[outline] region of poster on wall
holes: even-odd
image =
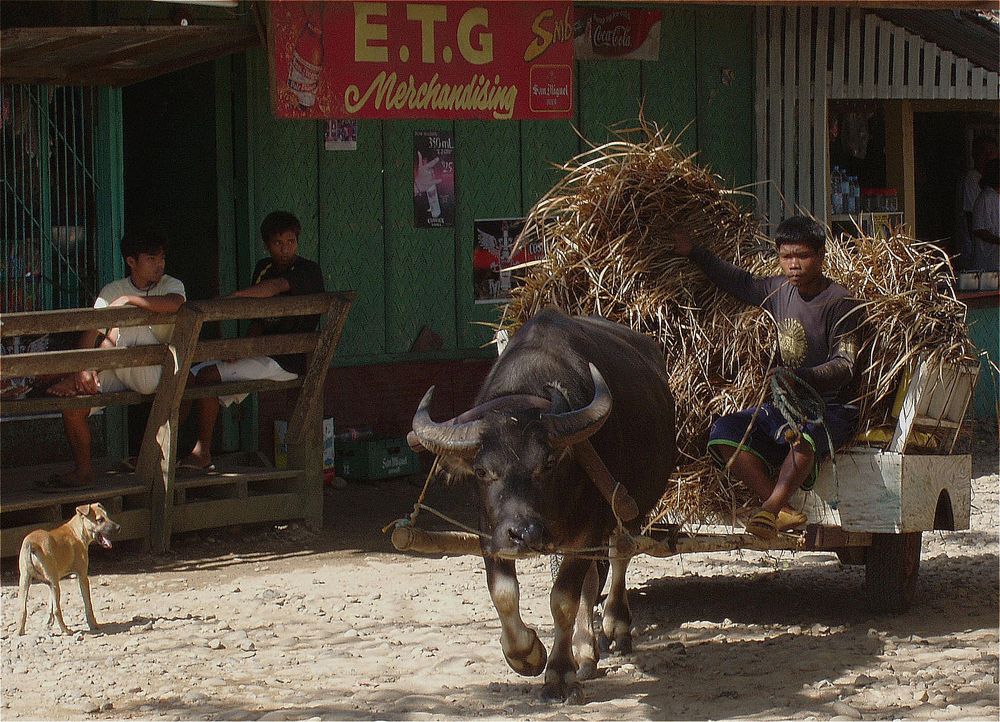
[[[455,204],[455,151],[453,134],[449,131],[415,131],[413,141],[413,171],[414,227],[419,228],[446,228],[454,226]]]
[[[573,4],[568,0],[513,2],[507,0],[364,3],[359,2],[278,0],[266,3],[269,13],[269,53],[272,105],[275,115],[284,118],[476,119],[489,120],[567,118],[573,117]]]
[[[326,150],[331,151],[338,151],[342,150],[353,151],[357,149],[357,142],[358,120],[328,120],[324,137],[324,145]]]
[[[659,57],[661,11],[626,8],[577,7],[575,11],[574,42],[576,58],[583,60],[635,60],[656,61]]]
[[[516,267],[541,259],[544,255],[541,243],[533,243],[525,247],[514,247],[523,228],[526,218],[494,218],[474,220],[473,273],[474,299],[476,304],[504,303],[511,299],[511,290],[521,284],[525,269]]]

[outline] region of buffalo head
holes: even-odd
[[[512,396],[507,406],[502,397],[482,406],[482,413],[468,412],[452,422],[438,423],[431,420],[428,412],[434,388],[428,389],[413,418],[413,432],[423,447],[449,460],[452,467],[476,478],[480,493],[482,531],[489,536],[483,539],[484,552],[491,553],[543,551],[553,542],[551,525],[566,501],[566,486],[560,482],[571,473],[562,462],[567,448],[589,437],[601,428],[611,412],[612,397],[605,381],[595,365],[589,364],[595,395],[583,408],[570,409],[557,385],[551,385],[549,403],[532,403],[537,397]]]

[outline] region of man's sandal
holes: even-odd
[[[776,515],[776,527],[778,531],[785,531],[799,527],[807,523],[808,519],[807,515],[800,511],[785,507]]]
[[[763,509],[758,509],[749,519],[745,527],[745,531],[765,541],[773,540],[777,536],[778,530],[776,516],[772,513]]]

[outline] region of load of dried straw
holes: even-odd
[[[671,231],[681,227],[712,252],[760,276],[778,273],[774,248],[757,221],[733,201],[740,196],[721,190],[716,176],[700,166],[659,129],[646,125],[619,134],[619,139],[583,153],[564,165],[565,175],[531,210],[519,243],[541,241],[547,253],[541,262],[526,270],[524,285],[517,289],[500,325],[512,331],[543,307],[552,303],[573,314],[598,314],[659,339],[676,402],[680,465],[662,502],[675,520],[704,520],[747,503],[748,491],[716,471],[704,455],[708,429],[716,416],[759,403],[765,374],[774,359],[775,336],[772,322],[763,311],[745,306],[714,287],[693,263],[672,253]],[[973,355],[964,323],[965,307],[953,296],[948,258],[937,246],[894,234],[887,238],[835,238],[828,241],[826,273],[866,302],[868,328],[861,351],[862,427],[886,423],[894,393],[908,364],[920,354],[933,360],[963,361]]]

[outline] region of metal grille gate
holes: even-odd
[[[2,255],[0,260],[1,310],[6,312],[89,306],[98,291],[99,266],[97,224],[98,187],[95,157],[95,140],[98,112],[98,90],[74,86],[53,87],[5,84],[0,87],[0,156],[3,194]]]

